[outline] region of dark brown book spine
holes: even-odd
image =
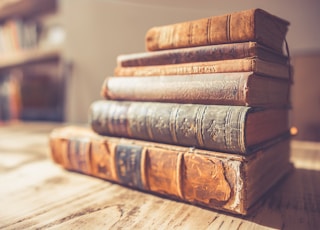
[[[127,54],[119,55],[117,58],[117,66],[124,67],[142,66],[159,65],[177,64],[181,63],[202,62],[247,58],[259,58],[266,61],[274,62],[284,64],[288,63],[288,58],[280,53],[274,51],[255,42],[244,42],[242,43],[237,43],[213,45],[205,46],[182,48],[179,49],[163,50],[151,52],[146,52]]]
[[[198,74],[221,73],[244,72],[254,72],[258,74],[280,78],[285,79],[290,79],[289,65],[269,62],[264,61],[257,58],[245,58],[243,59],[235,59],[225,60],[206,62],[202,62],[184,63],[168,65],[143,66],[127,67],[115,67],[114,72],[114,76],[150,76],[183,75]]]
[[[237,105],[263,107],[289,107],[289,102],[288,97],[290,82],[272,78],[259,76],[251,72],[239,72],[241,73],[205,74],[196,75],[168,76],[126,77],[107,77],[104,82],[102,88],[101,93],[104,98],[114,100],[141,101],[149,101],[179,103],[184,103],[216,105]]]
[[[282,53],[282,48],[289,23],[286,21],[268,13],[260,9],[252,9],[250,10],[242,11],[233,13],[190,21],[150,28],[146,34],[146,49],[150,51],[170,49],[185,47],[202,46],[202,45],[217,44],[252,41],[259,42]]]
[[[56,129],[50,134],[51,155],[54,161],[67,169],[90,175],[141,190],[186,202],[203,206],[212,209],[218,209],[243,215],[247,214],[254,203],[289,170],[289,142],[286,140],[278,142],[273,145],[247,157],[234,154],[228,154],[183,147],[129,139],[97,136],[90,129],[73,126],[68,126]],[[265,165],[266,170],[260,169],[261,165]],[[259,183],[262,179],[263,183]]]
[[[228,106],[166,103],[144,102],[135,102],[102,100],[92,103],[90,110],[90,122],[93,130],[100,134],[104,135],[119,136],[179,145],[236,153],[246,153],[247,149],[245,141],[245,134],[246,116],[251,107],[239,106]]]

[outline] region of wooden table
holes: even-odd
[[[252,215],[247,218],[209,210],[156,196],[130,189],[95,178],[63,170],[50,159],[48,144],[48,135],[51,130],[62,124],[46,123],[20,123],[12,125],[0,126],[0,229],[126,229],[291,229],[320,229],[320,143],[292,141],[292,160],[295,166],[295,171],[264,199],[259,209]]]

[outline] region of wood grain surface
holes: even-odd
[[[292,160],[295,166],[294,171],[261,201],[255,212],[249,217],[243,217],[217,212],[134,190],[95,178],[63,170],[49,158],[48,134],[54,128],[63,124],[45,123],[18,123],[16,124],[0,126],[0,229],[319,229],[320,223],[320,187],[319,183],[320,175],[320,143],[295,141],[292,142]]]

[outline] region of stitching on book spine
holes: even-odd
[[[190,23],[189,28],[189,37],[188,41],[189,45],[192,45],[193,39],[193,23]]]
[[[150,189],[149,186],[146,167],[147,165],[147,148],[143,148],[141,152],[140,166],[141,178],[141,179],[143,186],[144,189],[148,190]]]
[[[196,129],[197,141],[199,146],[204,146],[203,133],[203,123],[204,115],[206,112],[207,106],[203,106],[205,107],[199,107],[196,116]]]
[[[226,31],[227,41],[230,42],[231,42],[230,31],[230,27],[231,27],[230,23],[231,19],[231,15],[229,15],[231,14],[227,15],[226,26]]]
[[[207,21],[207,44],[211,44],[211,30],[212,18],[209,18]]]
[[[178,119],[177,119],[179,108],[180,110],[180,106],[176,107],[178,108],[173,108],[173,110],[171,112],[170,116],[169,127],[171,135],[172,140],[174,143],[178,143],[177,134],[176,132],[177,130],[178,125],[177,122]]]
[[[155,113],[153,109],[150,105],[151,104],[146,104],[148,105],[147,108],[146,114],[148,115],[144,118],[145,120],[145,121],[148,135],[150,139],[150,140],[154,140],[154,138],[152,130],[153,118],[155,117],[151,116]]]
[[[183,191],[183,180],[182,182],[183,176],[183,171],[182,173],[183,167],[183,159],[184,153],[182,152],[181,151],[178,155],[177,159],[176,172],[176,179],[178,194],[181,199],[185,199]]]

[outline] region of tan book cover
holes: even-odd
[[[291,82],[269,77],[260,76],[252,72],[240,72],[238,73],[223,73],[201,74],[174,76],[142,76],[134,77],[132,76],[118,77],[111,76],[106,78],[102,86],[101,94],[104,98],[114,100],[141,101],[172,102],[170,103],[186,103],[215,105],[238,105],[260,107],[290,107],[289,95]]]
[[[235,43],[211,45],[182,48],[167,50],[162,50],[150,52],[145,52],[117,55],[117,66],[124,67],[142,66],[161,65],[198,62],[204,62],[224,60],[248,58],[258,58],[265,61],[273,62],[283,64],[288,64],[288,57],[256,42],[241,42],[239,43]]]
[[[166,25],[155,26],[149,29],[146,33],[145,37],[146,49],[149,51],[162,50],[186,47],[202,46],[202,45],[230,43],[250,41],[258,42],[279,52],[283,52],[283,46],[288,29],[289,23],[288,21],[267,12],[261,9],[251,9],[247,10],[221,15],[218,15],[206,18],[199,19]]]
[[[104,137],[96,134],[89,128],[72,126],[55,129],[50,136],[51,157],[56,163],[67,169],[121,184],[129,187],[165,197],[189,203],[211,209],[216,209],[243,215],[249,214],[259,203],[265,194],[289,172],[291,165],[289,161],[290,153],[289,139],[280,139],[272,145],[264,148],[246,157],[239,155],[188,148],[172,145],[167,145],[156,143],[122,138]]]
[[[253,72],[257,74],[278,78],[285,79],[291,79],[290,65],[286,64],[282,64],[264,61],[258,58],[244,58],[242,59],[235,59],[214,61],[204,62],[182,63],[178,64],[162,65],[144,66],[126,67],[122,67],[116,66],[114,70],[114,76],[151,76],[164,75],[162,76],[171,75],[180,75],[197,74],[220,73],[243,72]]]

